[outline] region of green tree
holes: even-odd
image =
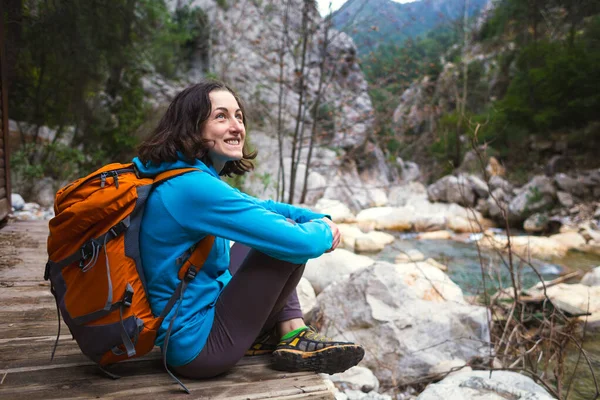
[[[11,118],[24,123],[29,127],[21,137],[20,144],[33,143],[27,149],[27,164],[41,163],[44,174],[60,178],[50,164],[56,157],[59,142],[82,152],[87,157],[73,157],[72,162],[88,170],[108,161],[122,160],[130,156],[137,141],[135,133],[149,116],[141,80],[147,74],[158,73],[169,79],[175,78],[191,66],[193,53],[208,54],[207,18],[201,10],[184,8],[172,16],[163,0],[56,0],[51,2],[39,0],[11,0],[6,15],[8,22],[7,41],[11,75],[9,105]],[[49,137],[42,135],[44,126],[51,128],[56,133]],[[80,173],[75,167],[73,174]],[[13,161],[19,163],[18,157]]]

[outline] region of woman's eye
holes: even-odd
[[[217,119],[221,119],[225,118],[225,114],[221,113],[216,116]]]
[[[240,114],[239,114],[235,117],[241,121],[243,121],[243,116]]]

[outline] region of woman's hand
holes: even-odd
[[[329,226],[331,230],[333,237],[332,245],[330,249],[325,252],[327,253],[334,251],[340,243],[341,239],[341,234],[336,224],[328,218],[324,217],[325,218],[322,218]]]

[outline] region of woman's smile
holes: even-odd
[[[245,135],[244,117],[242,113],[241,109],[234,96],[228,91],[219,90],[210,92],[211,112],[202,130],[202,138],[209,142],[209,148],[208,155],[214,167],[217,171],[221,171],[225,164],[229,161],[235,161],[243,159],[243,151]]]
[[[238,146],[240,144],[240,140],[238,139],[229,139],[225,140],[226,143],[233,146]]]

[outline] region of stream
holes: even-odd
[[[387,232],[395,236],[397,240],[382,251],[374,255],[369,255],[374,259],[393,263],[397,254],[412,249],[418,250],[427,258],[432,258],[448,267],[447,275],[462,289],[464,294],[468,296],[476,295],[482,292],[484,276],[486,283],[486,287],[495,291],[498,287],[498,281],[505,287],[510,286],[510,276],[508,268],[504,263],[509,261],[507,256],[503,262],[499,255],[493,252],[482,250],[480,254],[473,240],[416,240],[416,234],[409,233]],[[533,259],[530,266],[515,259],[513,263],[516,271],[520,274],[523,288],[530,287],[539,281],[537,274],[532,269],[532,265],[546,281],[554,279],[564,273],[579,270],[587,272],[600,264],[600,256],[592,254],[571,251],[564,258],[547,260],[546,261]],[[481,265],[485,266],[483,278]]]
[[[397,237],[395,241],[379,253],[370,255],[374,259],[393,263],[397,254],[412,249],[418,250],[427,258],[432,258],[448,267],[447,274],[463,291],[466,296],[474,296],[482,293],[484,279],[487,288],[496,291],[500,282],[504,288],[510,286],[510,275],[500,256],[490,251],[482,250],[480,255],[474,242],[466,237],[461,237],[462,240],[420,240],[412,233],[387,232]],[[546,281],[554,279],[565,273],[580,270],[587,272],[600,264],[600,255],[571,251],[565,257],[546,260],[531,260],[531,266],[515,261],[514,265],[521,277],[523,289],[530,287],[539,281],[537,274],[532,270],[532,265]],[[589,367],[583,358],[579,358],[577,348],[573,346],[569,349],[565,366],[565,382],[562,395],[564,399],[568,391],[568,400],[592,400],[595,396],[595,388]],[[586,335],[584,345],[597,378],[600,382],[600,332]],[[484,274],[480,265],[484,266]]]

